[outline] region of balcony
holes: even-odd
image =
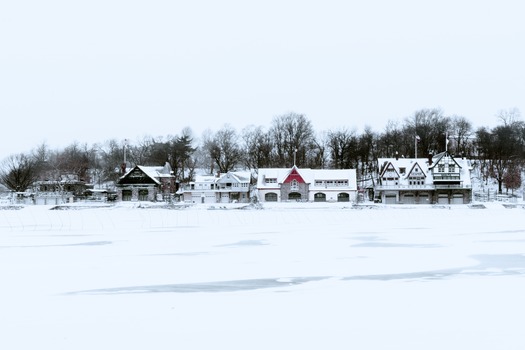
[[[377,190],[391,190],[395,191],[404,190],[408,190],[412,191],[419,190],[426,190],[449,189],[471,189],[472,187],[471,185],[457,184],[435,184],[417,185],[413,185],[401,184],[399,185],[376,185],[374,189]]]
[[[433,174],[433,180],[436,181],[460,181],[460,175],[458,174],[450,173],[452,174],[446,173],[437,173]]]
[[[213,193],[222,192],[249,192],[250,189],[249,186],[244,187],[240,186],[216,186],[212,188],[205,188],[197,186],[187,185],[185,185],[181,187],[183,191],[190,192],[200,192],[204,193],[215,192]]]
[[[472,189],[472,186],[470,185],[456,184],[437,184],[433,186],[435,186],[435,189]]]
[[[434,190],[435,186],[430,184],[420,185],[416,185],[400,184],[398,185],[376,185],[373,189],[380,190]]]

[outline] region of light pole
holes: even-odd
[[[124,163],[125,167],[127,168],[126,152],[128,143],[128,139],[124,139],[123,153]]]

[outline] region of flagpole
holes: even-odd
[[[417,158],[417,135],[415,135],[414,139],[415,155],[416,160]]]

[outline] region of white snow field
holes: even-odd
[[[55,350],[106,349],[406,349],[525,349],[525,210],[520,204],[510,208],[496,202],[478,210],[470,206],[343,206],[339,204],[284,204],[265,205],[262,210],[199,206],[180,209],[126,207],[121,205],[104,208],[71,207],[67,210],[53,210],[42,205],[0,210],[0,349],[51,349]]]

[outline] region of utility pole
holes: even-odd
[[[128,139],[124,139],[124,145],[123,149],[124,147],[123,153],[124,163],[127,167],[126,152],[128,143]]]

